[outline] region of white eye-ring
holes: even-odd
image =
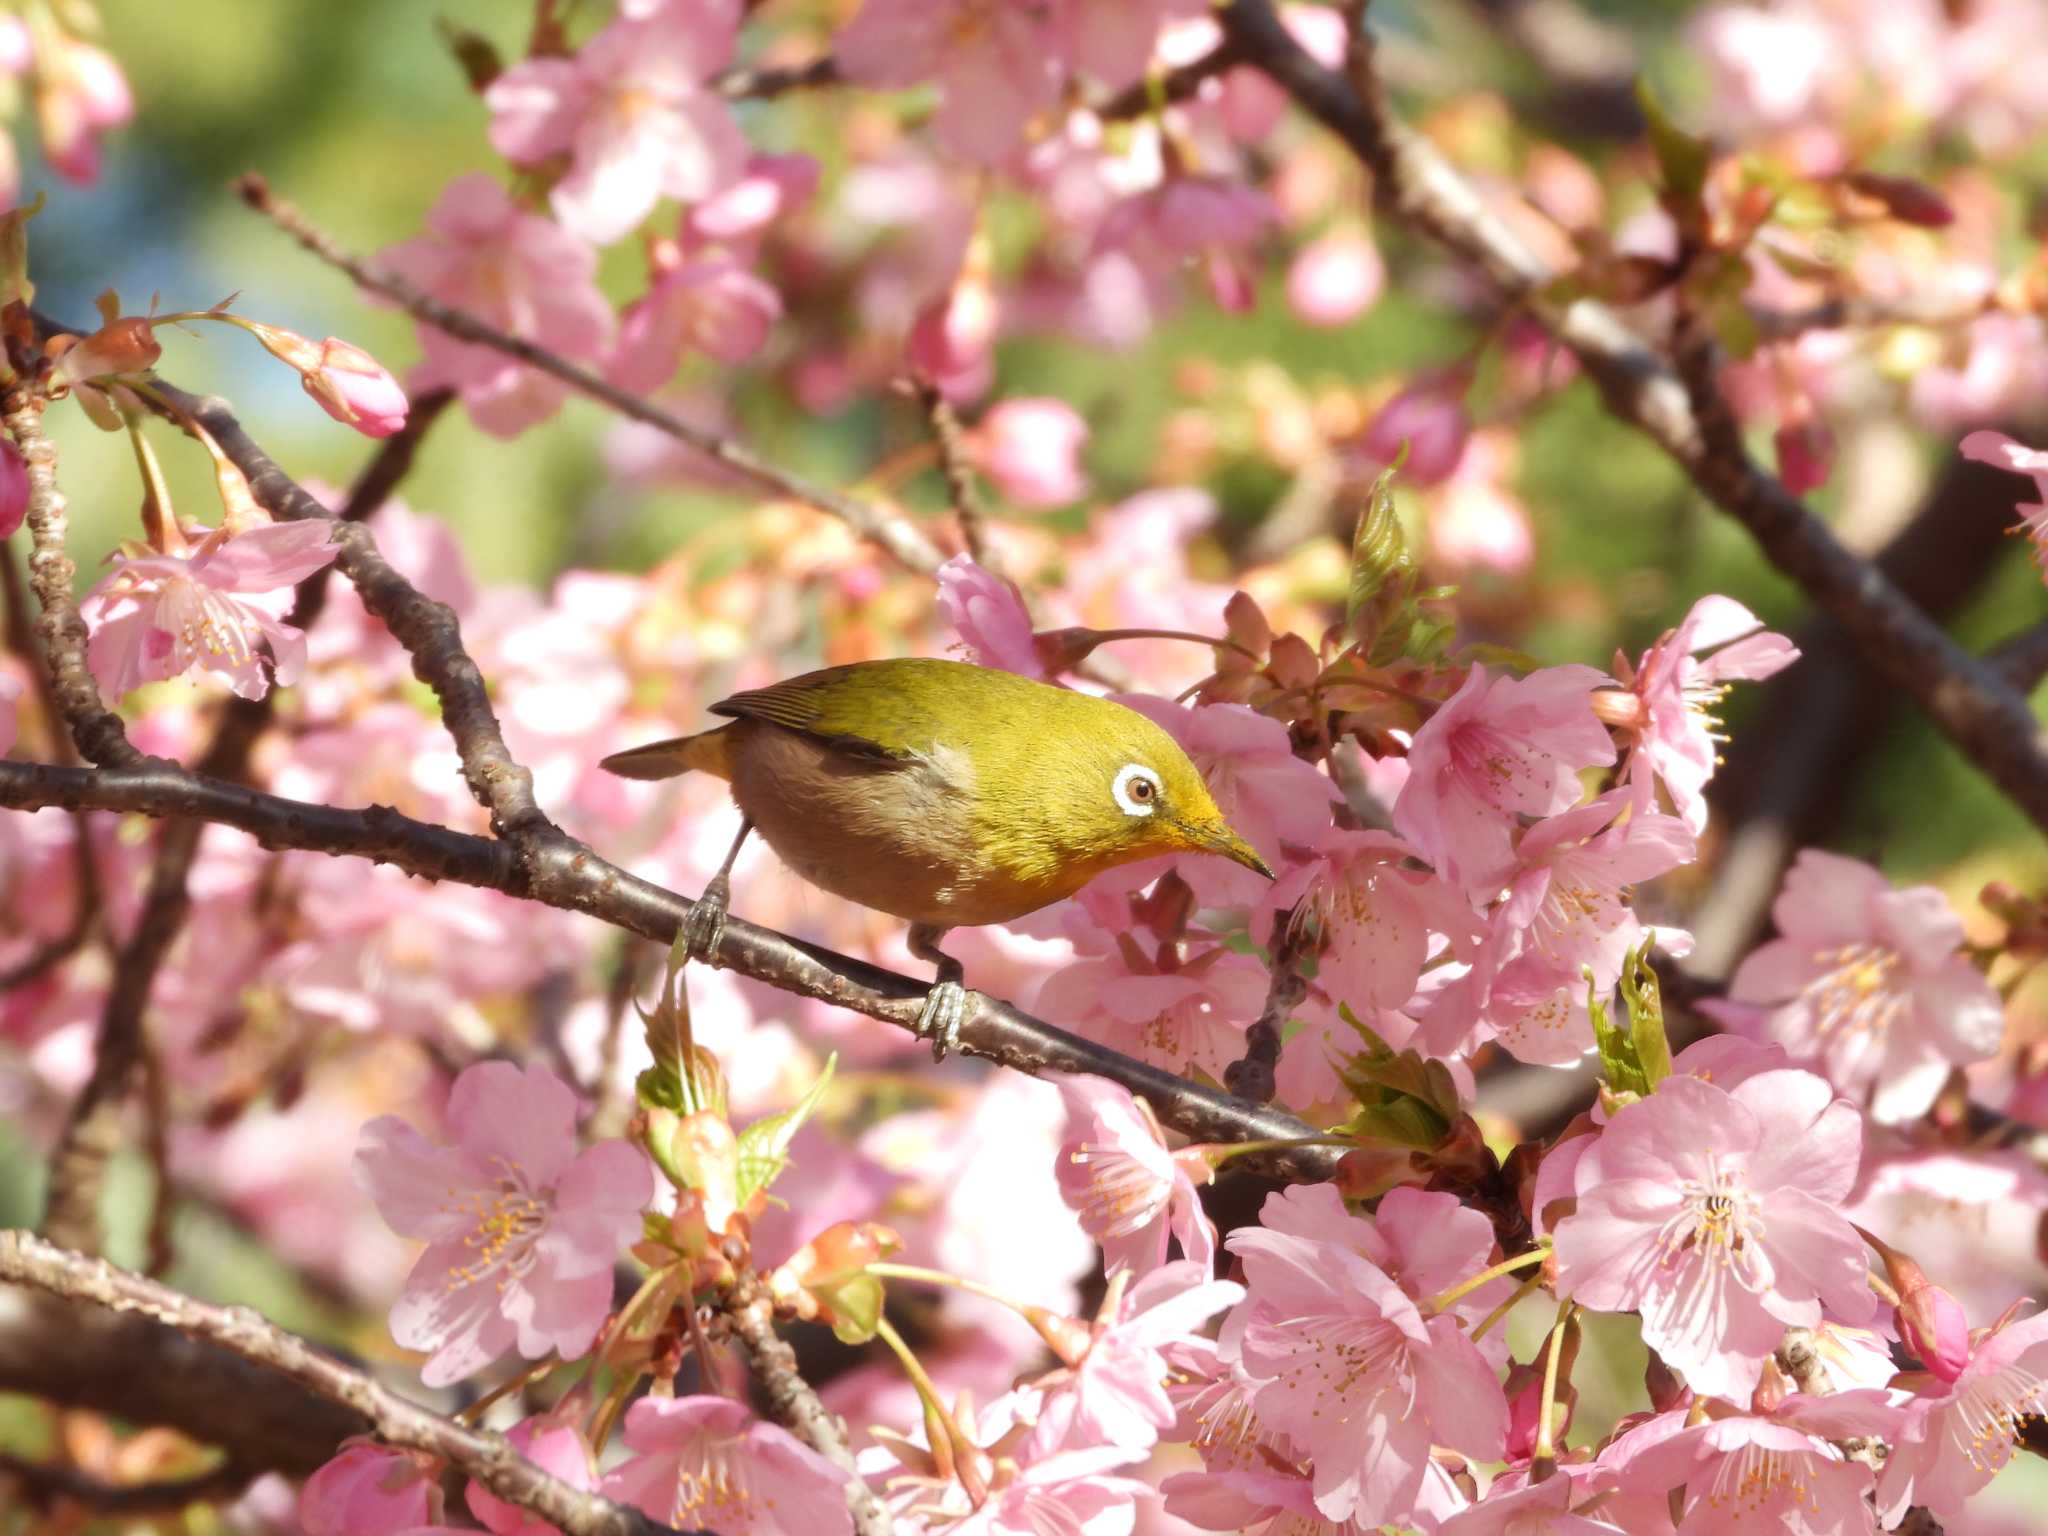
[[[1143,817],[1153,815],[1161,797],[1161,784],[1156,774],[1148,768],[1133,762],[1120,769],[1113,782],[1113,794],[1118,805],[1128,816]]]

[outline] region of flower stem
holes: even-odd
[[[946,1407],[935,1384],[904,1340],[884,1316],[877,1319],[877,1334],[899,1359],[921,1400],[935,1457],[943,1455],[942,1466],[957,1476],[977,1509],[986,1500],[988,1489],[974,1458],[979,1448]],[[945,1441],[943,1454],[939,1442]]]
[[[1439,1313],[1462,1298],[1493,1280],[1534,1263],[1539,1263],[1547,1257],[1550,1251],[1548,1240],[1544,1239],[1537,1248],[1505,1260],[1426,1300],[1425,1305],[1431,1313]]]
[[[1554,1471],[1556,1458],[1553,1434],[1554,1406],[1556,1402],[1560,1361],[1566,1335],[1574,1316],[1576,1304],[1568,1300],[1561,1305],[1549,1339],[1537,1425],[1537,1435],[1531,1458],[1531,1481],[1541,1481]]]
[[[1037,1309],[1008,1296],[981,1282],[920,1266],[880,1261],[866,1265],[866,1272],[885,1279],[894,1278],[942,1287],[952,1287],[979,1296],[1023,1314]]]
[[[1473,1330],[1470,1336],[1475,1342],[1482,1337],[1535,1289],[1541,1284],[1541,1273],[1527,1276],[1513,1292],[1493,1309]]]

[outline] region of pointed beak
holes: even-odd
[[[1214,822],[1187,826],[1186,830],[1193,847],[1220,855],[1271,880],[1275,878],[1274,873],[1256,850],[1225,823],[1219,820]]]

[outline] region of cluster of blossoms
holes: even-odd
[[[1209,7],[1175,0],[861,0],[807,38],[854,87],[937,92],[928,123],[852,97],[843,163],[751,145],[733,97],[750,10],[735,0],[628,0],[575,46],[552,19],[525,60],[476,69],[492,145],[515,174],[462,176],[384,264],[435,296],[697,420],[723,407],[689,391],[710,368],[776,370],[806,410],[831,415],[910,374],[965,414],[964,458],[1014,511],[1088,506],[1084,521],[993,523],[986,556],[908,576],[835,520],[775,502],[707,530],[646,573],[570,570],[546,594],[478,582],[441,524],[390,499],[365,524],[392,566],[453,613],[539,801],[564,831],[665,887],[701,890],[739,825],[717,782],[622,782],[600,760],[697,720],[717,697],[818,663],[941,650],[1065,686],[1107,690],[1178,740],[1276,880],[1193,854],[1126,866],[1029,918],[952,939],[971,983],[1143,1064],[1227,1083],[1281,1005],[1271,1098],[1345,1145],[1335,1182],[1284,1188],[1223,1233],[1203,1195],[1242,1148],[1183,1144],[1116,1082],[906,1072],[915,1040],[725,972],[662,975],[641,948],[539,904],[205,830],[189,877],[193,914],[155,981],[149,1042],[169,1125],[164,1170],[332,1288],[377,1303],[430,1390],[526,1371],[563,1389],[507,1428],[536,1466],[678,1527],[802,1536],[849,1531],[856,1474],[909,1536],[1250,1532],[1867,1532],[1962,1510],[2048,1406],[2048,1322],[2019,1303],[2048,1280],[2035,1240],[2048,1174],[2021,1154],[1968,1140],[1966,1090],[2048,1125],[2048,1068],[2004,1053],[2008,1005],[1946,895],[1817,848],[1791,863],[1765,941],[1701,1009],[1723,1030],[1671,1057],[1651,969],[1690,953],[1668,886],[1707,856],[1722,699],[1799,654],[1741,602],[1710,594],[1634,655],[1552,667],[1450,637],[1512,611],[1537,555],[1508,424],[1570,376],[1529,327],[1504,321],[1472,355],[1410,378],[1306,389],[1274,369],[1186,373],[1151,489],[1094,505],[1082,411],[1000,389],[999,344],[1035,331],[1130,347],[1184,303],[1253,307],[1268,241],[1290,250],[1281,295],[1295,321],[1333,328],[1369,311],[1388,280],[1349,169],[1328,145],[1293,139],[1278,87],[1243,63],[1170,94],[1154,84],[1220,41]],[[1978,307],[1907,388],[1925,421],[1978,426],[2042,374],[2038,318],[1996,303],[1989,216],[1958,192],[1963,256],[1945,264],[1916,242],[1951,209],[1930,189],[1863,179],[1832,128],[1911,49],[1953,50],[1956,90],[1915,105],[1999,148],[2044,109],[2006,74],[1965,76],[1986,46],[2032,35],[2021,10],[1908,5],[1909,20],[1835,48],[1836,6],[1814,1],[1702,17],[1711,58],[1755,62],[1742,27],[1807,41],[1728,102],[1783,160],[1778,181],[1728,160],[1629,228],[1591,168],[1561,149],[1527,158],[1528,200],[1487,194],[1592,292],[1635,279],[1646,307],[1687,301],[1688,261],[1771,250],[1743,304],[1889,295],[1934,269]],[[184,521],[150,487],[143,529],[82,602],[91,670],[146,752],[193,762],[207,752],[224,688],[271,711],[244,776],[270,793],[489,830],[407,653],[337,572],[314,605],[302,586],[344,554],[324,521],[275,522],[197,425],[223,492],[219,526]],[[78,913],[131,932],[149,876],[147,841],[113,817],[45,811],[0,819],[0,1025],[0,1105],[46,1142],[86,1077],[113,974],[105,947],[63,942]],[[121,316],[113,304],[52,375],[102,424],[141,433],[159,324],[213,318],[250,329],[334,418],[376,437],[404,424],[405,395],[368,355],[227,315]],[[880,1348],[822,1389],[864,1436],[855,1474],[752,1412],[704,1318],[737,1298]],[[1821,330],[1740,357],[1727,380],[1742,414],[1771,424],[1796,489],[1828,478],[1825,408],[1872,359]],[[295,1516],[315,1536],[443,1529],[440,1464],[371,1443],[351,1444],[304,1485]],[[481,430],[508,438],[549,418],[567,386],[500,351],[426,328],[412,388],[452,388]],[[809,892],[750,844],[734,875],[747,918],[889,966],[907,963],[900,925]],[[1569,1438],[1590,1315],[1630,1315],[1650,1356],[1646,1407]],[[1481,1112],[1478,1078],[1506,1062],[1604,1072],[1598,1105],[1544,1139]],[[1284,475],[1311,531],[1249,554],[1205,490],[1246,458]],[[610,444],[621,481],[721,486],[718,467],[632,429]],[[48,757],[59,728],[0,674],[0,735]],[[644,236],[646,283],[621,307],[598,284],[603,248]],[[1313,59],[1342,61],[1340,11],[1298,4],[1283,19]],[[2048,455],[1982,429],[1961,451],[2048,484]],[[1857,243],[1847,274],[1801,266],[1785,241],[1814,226]],[[474,1521],[529,1536],[539,1519],[470,1484]],[[0,452],[0,538],[30,503],[24,464]],[[1000,260],[1009,197],[1031,210],[1031,258]],[[1558,1312],[1532,1341],[1523,1304],[1542,1291]],[[2016,897],[1997,912],[2018,935],[2041,914]],[[2048,570],[2048,511],[2021,509]],[[103,90],[68,123],[112,123]],[[881,499],[928,459],[870,478]],[[1350,548],[1327,528],[1363,500]]]

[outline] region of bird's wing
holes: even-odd
[[[922,750],[915,724],[905,718],[901,700],[891,700],[888,685],[873,671],[877,663],[823,669],[757,689],[738,693],[709,707],[714,715],[764,721],[820,739],[849,754],[882,762],[908,762]]]

